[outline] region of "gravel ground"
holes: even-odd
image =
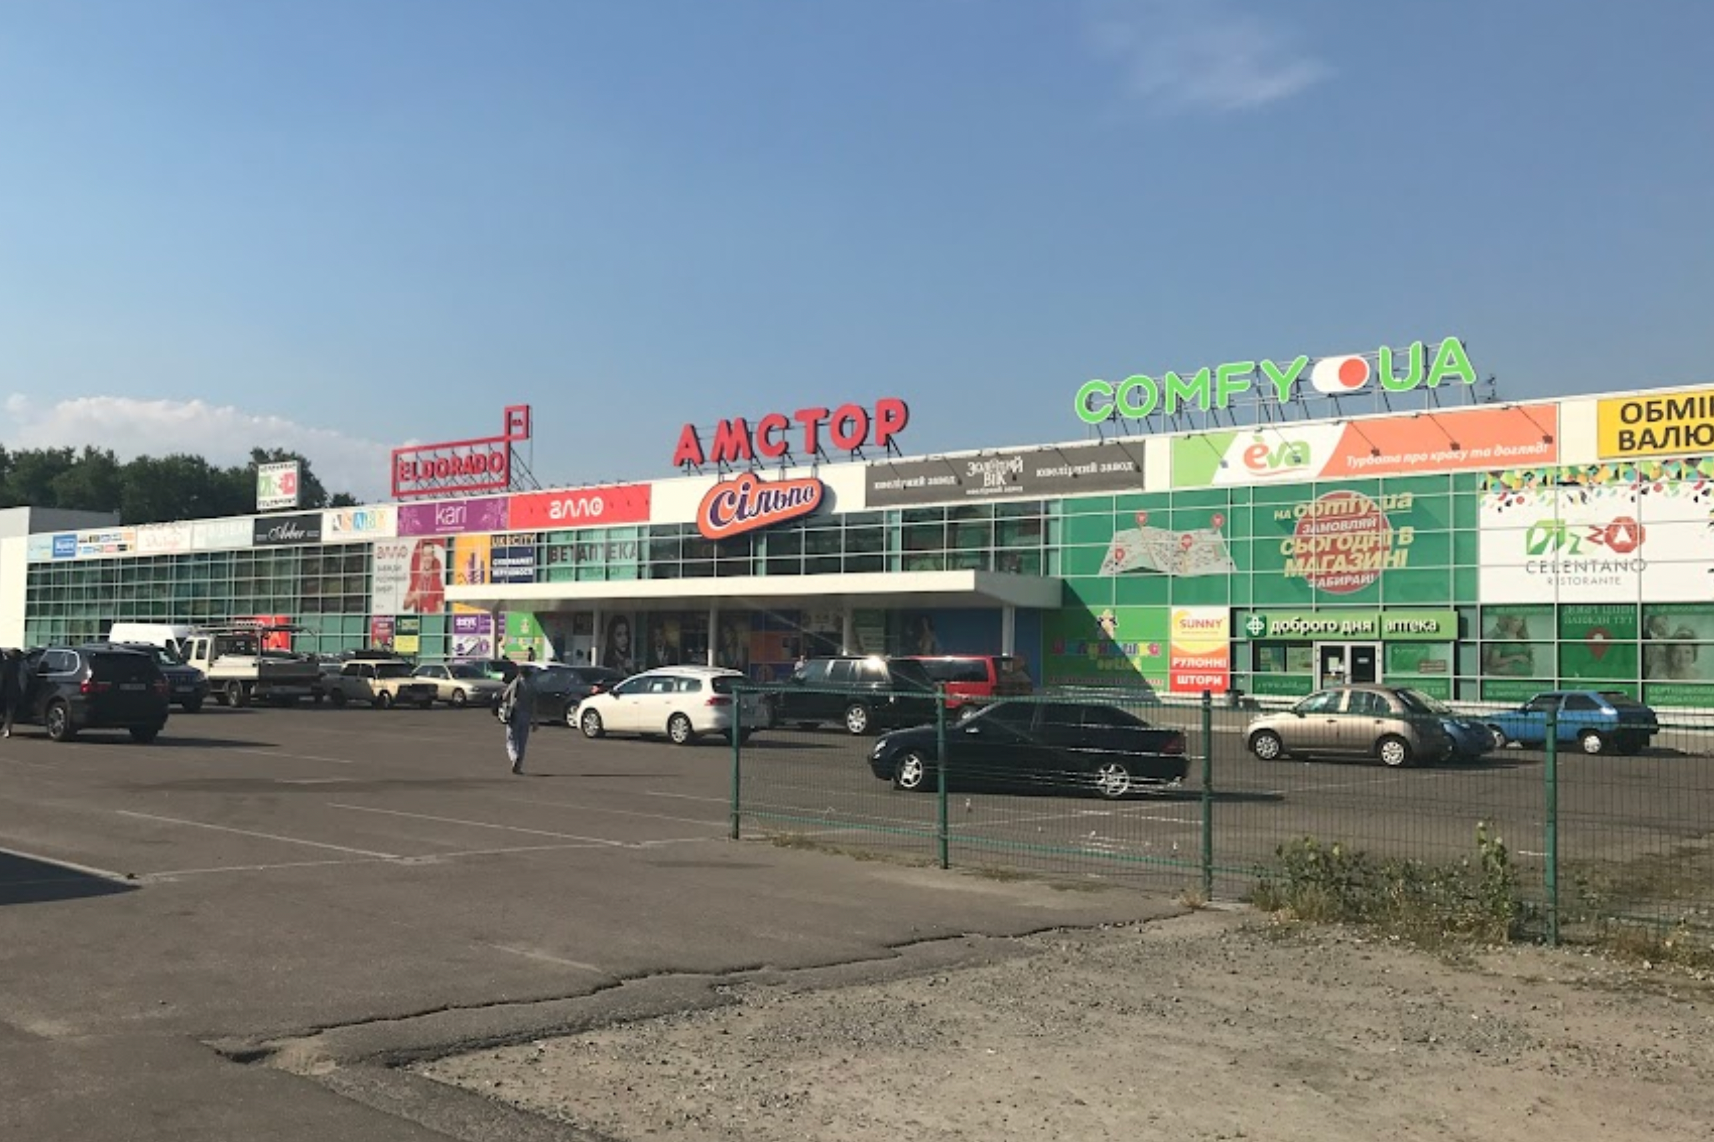
[[[1714,1139],[1714,985],[1694,975],[1539,949],[1507,949],[1458,963],[1340,929],[1280,927],[1250,914],[1205,912],[1134,928],[1033,937],[1026,957],[945,974],[821,992],[739,987],[727,1007],[425,1064],[429,1077],[618,1139],[669,1138],[686,1142],[897,1142],[901,1139],[1061,1142],[1106,1139],[1253,1139],[1371,1142],[1376,1138],[1551,1142],[1615,1138]]]

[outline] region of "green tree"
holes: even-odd
[[[123,486],[125,482],[123,468],[111,450],[85,446],[82,452],[67,469],[50,482],[55,506],[66,509],[88,511],[112,511],[120,508]]]

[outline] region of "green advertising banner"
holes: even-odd
[[[503,656],[527,655],[530,650],[535,650],[538,658],[545,657],[545,635],[536,615],[532,612],[509,611],[505,615],[505,633],[502,649]]]
[[[1045,686],[1072,686],[1152,689],[1164,694],[1169,688],[1169,658],[1170,610],[1162,607],[1111,607],[1098,609],[1068,608],[1043,614],[1044,657],[1042,681]]]
[[[1456,639],[1458,630],[1457,613],[1451,610],[1413,610],[1357,611],[1328,610],[1317,612],[1293,611],[1255,611],[1239,622],[1236,629],[1251,640],[1392,641],[1448,642]]]
[[[1637,679],[1639,670],[1638,638],[1639,634],[1638,607],[1634,604],[1568,604],[1561,606],[1559,616],[1560,656],[1560,677],[1573,685],[1578,681],[1627,681]]]

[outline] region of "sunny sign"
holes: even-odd
[[[1401,393],[1453,384],[1474,385],[1478,379],[1461,341],[1448,337],[1432,347],[1423,341],[1414,342],[1401,353],[1383,345],[1376,353],[1373,367],[1364,355],[1312,359],[1305,355],[1284,363],[1269,360],[1237,362],[1202,368],[1186,375],[1171,370],[1158,377],[1138,373],[1118,382],[1096,379],[1085,382],[1075,393],[1075,410],[1080,420],[1093,425],[1113,418],[1142,419],[1161,411],[1170,414],[1192,409],[1206,412],[1228,409],[1240,395],[1255,390],[1259,399],[1284,404],[1303,399],[1297,395],[1298,381],[1306,379],[1316,393],[1327,396],[1353,395],[1376,382],[1383,393]]]

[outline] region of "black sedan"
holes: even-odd
[[[1065,789],[1094,792],[1107,799],[1121,799],[1143,785],[1179,782],[1187,773],[1186,739],[1179,730],[1154,726],[1118,707],[1099,703],[1010,701],[997,703],[968,718],[945,728],[948,786],[1001,788],[1028,792]],[[868,759],[873,775],[909,792],[937,788],[939,755],[937,727],[930,725],[892,732],[879,738]]]
[[[535,695],[535,723],[558,723],[576,728],[576,711],[579,704],[590,695],[610,688],[625,678],[620,672],[599,666],[569,665],[555,664],[527,665],[522,668],[530,671]],[[500,716],[500,708],[496,705],[496,717]]]

